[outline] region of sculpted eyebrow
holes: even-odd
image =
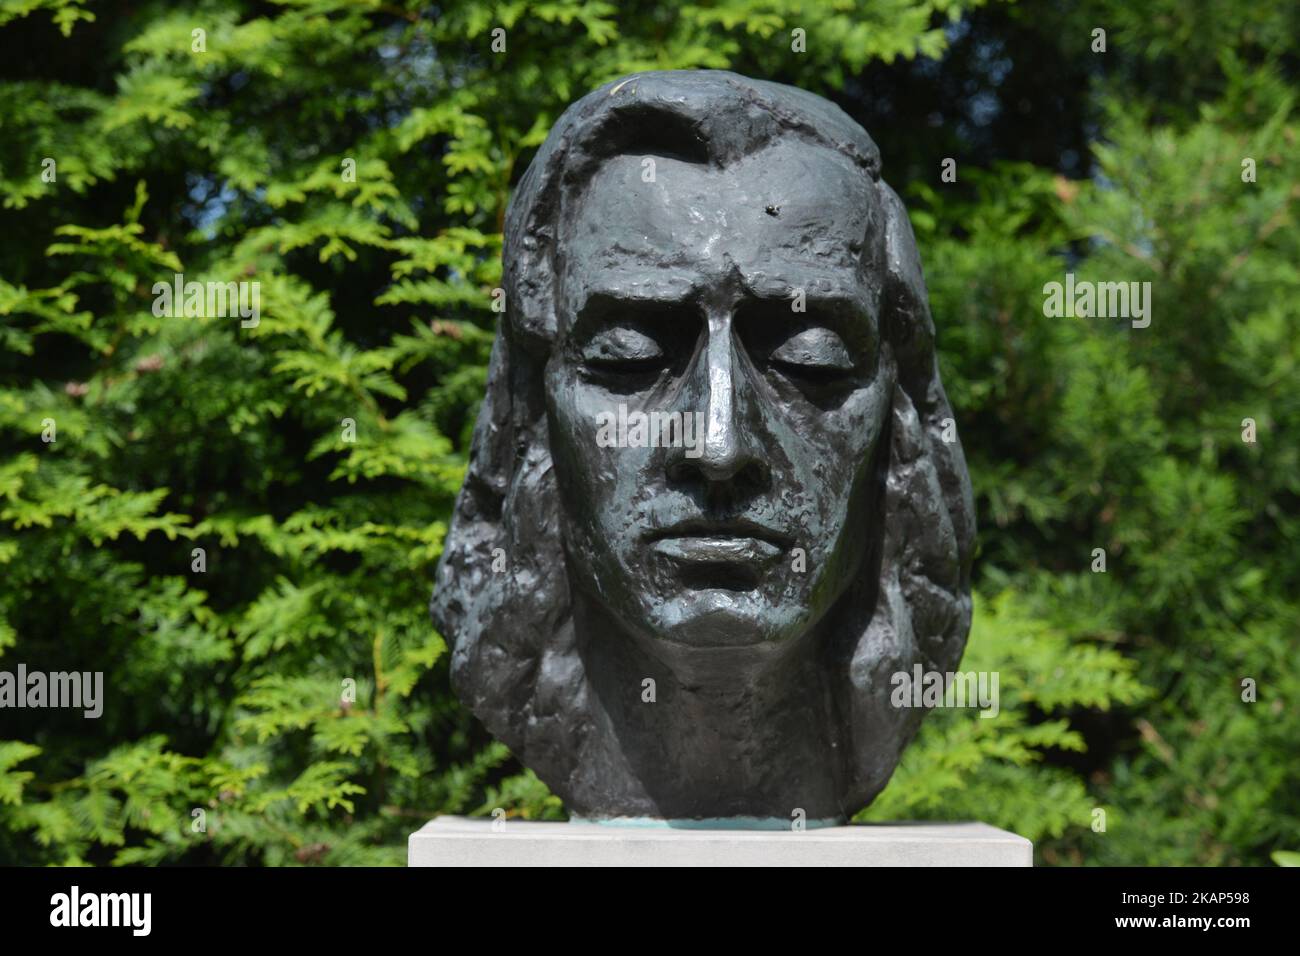
[[[691,310],[688,297],[627,296],[623,293],[599,291],[588,295],[576,314],[574,332],[590,331],[609,322],[622,319],[639,322],[666,317],[680,319],[689,317]]]
[[[738,310],[737,317],[740,323],[768,326],[778,323],[785,328],[823,326],[837,333],[852,347],[869,351],[874,345],[878,336],[875,323],[863,303],[855,295],[846,292],[808,293],[804,301],[805,310],[801,312],[794,311],[792,297],[761,296],[749,299]]]

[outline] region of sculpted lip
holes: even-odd
[[[719,563],[752,562],[776,558],[791,545],[791,538],[748,519],[729,521],[688,521],[651,532],[647,537],[656,552],[670,558],[692,562]]]

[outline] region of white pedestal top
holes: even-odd
[[[870,824],[827,827],[800,831],[678,828],[664,824],[648,826],[525,821],[445,816],[428,823],[408,839],[408,866],[1032,866],[1032,843],[1023,837],[979,822]]]

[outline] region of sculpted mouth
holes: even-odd
[[[671,559],[692,564],[750,564],[775,559],[791,546],[792,538],[747,518],[724,521],[693,520],[679,523],[664,529],[657,529],[646,536],[655,552]]]

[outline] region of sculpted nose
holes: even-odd
[[[764,471],[762,460],[755,446],[753,430],[748,426],[746,413],[752,401],[733,343],[729,321],[710,321],[708,343],[702,358],[702,386],[699,391],[703,418],[695,449],[684,449],[685,454],[674,455],[676,470],[690,467],[713,483],[731,482],[744,473]]]

